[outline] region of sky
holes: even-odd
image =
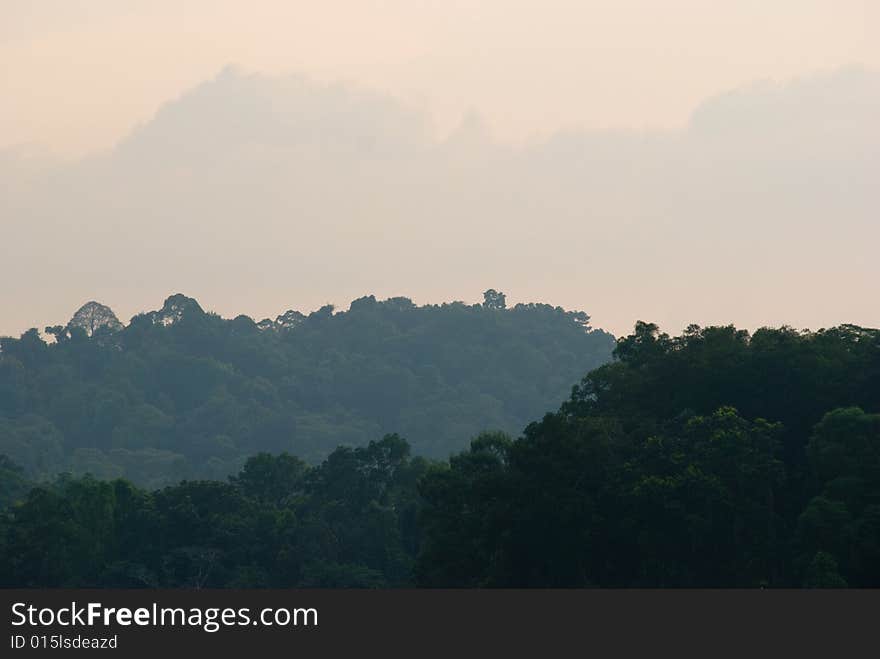
[[[674,333],[691,323],[817,327],[849,322],[878,327],[877,282],[880,82],[880,3],[864,1],[550,0],[294,2],[284,1],[0,0],[0,192],[0,335],[64,321],[86,300],[99,298],[123,318],[160,306],[165,296],[182,291],[224,315],[273,316],[289,308],[308,310],[330,301],[342,309],[360,294],[406,295],[418,302],[478,301],[486,287],[504,289],[511,301],[542,301],[587,311],[595,324],[622,335],[639,319],[654,321]]]

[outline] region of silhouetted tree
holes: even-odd
[[[123,329],[123,325],[109,307],[94,301],[90,301],[80,307],[68,323],[67,327],[68,331],[78,328],[82,329],[89,338],[101,330],[116,332]],[[46,328],[49,333],[50,328]]]
[[[506,297],[504,293],[496,291],[495,289],[489,289],[484,292],[484,301],[483,306],[488,309],[503,310],[506,308]]]

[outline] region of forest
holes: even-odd
[[[531,419],[558,405],[584,373],[610,360],[615,338],[590,326],[587,314],[541,304],[519,304],[507,309],[505,294],[489,289],[482,304],[453,303],[419,306],[403,296],[378,302],[372,295],[353,301],[347,311],[336,312],[330,304],[308,315],[292,310],[258,323],[244,315],[228,320],[203,310],[197,301],[177,293],[167,299],[161,309],[136,315],[126,327],[106,305],[88,302],[65,324],[30,330],[17,339],[0,338],[0,449],[32,479],[45,480],[64,472],[107,479],[121,477],[150,490],[186,479],[222,479],[239,472],[248,457],[261,452],[289,452],[314,465],[339,445],[359,446],[393,432],[406,437],[417,455],[442,459],[466,447],[470,438],[487,428],[517,434]]]
[[[589,328],[587,316],[539,305],[508,309],[493,290],[479,306],[416,307],[397,301],[353,303],[349,312],[296,319],[316,355],[307,355],[279,318],[262,331],[246,318],[227,322],[201,312],[194,323],[174,319],[175,302],[122,328],[51,328],[59,340],[48,346],[35,333],[3,342],[0,387],[6,428],[0,469],[0,585],[31,587],[570,587],[880,587],[880,331],[848,325],[814,331],[779,328],[691,327],[672,337],[651,323],[637,322],[632,334],[616,340]],[[476,408],[488,403],[487,388],[510,378],[500,410],[534,403],[557,384],[537,363],[557,368],[574,354],[582,371],[568,390],[515,431],[500,422],[464,436],[466,423],[442,427],[433,436],[391,427],[411,418],[400,411],[426,382],[454,383]],[[345,424],[357,419],[377,435],[367,442],[344,442],[324,454],[316,443],[297,443],[303,420],[298,417],[289,436],[283,423],[231,425],[237,414],[282,414],[289,400],[299,415],[321,407],[276,360],[289,364],[387,364],[388,380],[360,369],[362,401],[325,367],[322,395],[346,402]],[[251,454],[231,476],[188,475],[158,485],[81,468],[53,473],[94,432],[93,452],[111,459],[129,436],[142,443],[126,451],[180,451],[191,464],[212,459],[222,442],[201,443],[218,435]],[[59,445],[52,464],[21,447],[54,437]],[[439,405],[434,419],[472,408],[463,401],[458,408]],[[414,376],[405,386],[393,381],[405,364]],[[168,418],[149,427],[147,405]],[[81,406],[65,403],[65,381]],[[402,345],[412,348],[412,361],[404,361]],[[454,343],[469,356],[452,357]],[[545,373],[539,382],[515,381]],[[610,340],[610,359],[601,355]]]

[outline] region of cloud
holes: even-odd
[[[4,234],[0,278],[16,285],[3,287],[4,333],[64,318],[83,301],[94,298],[110,304],[122,317],[153,306],[171,291],[183,289],[223,315],[273,316],[287,308],[311,309],[329,301],[342,305],[363,294],[408,295],[417,300],[474,299],[488,286],[505,289],[512,301],[538,299],[588,310],[597,325],[622,333],[638,318],[659,321],[674,331],[691,322],[816,326],[847,322],[880,325],[880,308],[868,302],[876,293],[880,162],[880,75],[866,70],[846,70],[785,83],[760,83],[705,101],[680,132],[561,133],[539,143],[516,147],[497,142],[477,115],[471,115],[447,139],[435,140],[426,117],[388,96],[342,84],[323,85],[300,76],[264,77],[229,68],[168,104],[111,151],[73,163],[50,164],[9,151],[0,155],[0,175],[9,183],[0,192]]]

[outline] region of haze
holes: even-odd
[[[654,2],[630,0],[611,2],[252,2],[30,1],[2,0],[0,21],[0,335],[64,321],[85,300],[100,299],[125,319],[180,290],[223,315],[274,316],[291,307],[306,311],[331,301],[342,308],[361,294],[406,295],[418,302],[479,301],[486,287],[502,289],[511,301],[542,301],[588,311],[596,325],[620,335],[645,318],[675,333],[689,323],[821,327],[846,322],[878,327],[880,136],[880,6],[872,2]]]

